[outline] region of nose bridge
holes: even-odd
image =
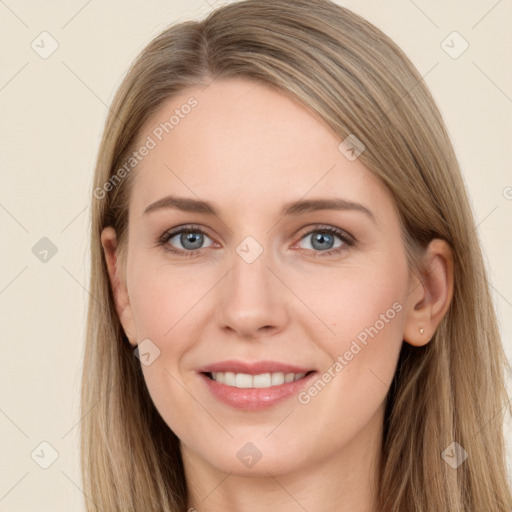
[[[247,237],[234,251],[232,261],[232,268],[224,281],[219,310],[219,322],[221,327],[228,327],[244,336],[256,335],[260,330],[272,328],[278,330],[282,329],[287,319],[285,303],[283,295],[285,291],[282,284],[275,277],[268,267],[272,267],[272,258],[270,249],[264,247],[251,237]]]

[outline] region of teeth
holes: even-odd
[[[253,387],[253,379],[251,375],[245,374],[236,374],[235,377],[235,387],[242,388],[249,388]],[[216,376],[222,378],[222,372],[218,372]]]
[[[271,374],[271,384],[272,386],[284,384],[284,374],[280,372],[279,373],[275,373]]]
[[[220,383],[230,386],[240,388],[266,388],[283,384],[299,380],[305,376],[305,373],[289,373],[285,374],[281,372],[260,374],[254,375],[240,373],[226,372],[211,372],[212,379]]]
[[[224,383],[227,385],[231,386],[235,386],[236,378],[236,374],[232,372],[225,372],[224,375]]]
[[[248,380],[251,381],[252,379],[252,387],[259,388],[265,388],[271,386],[271,376],[270,372],[265,374],[261,374],[255,375],[251,378]]]

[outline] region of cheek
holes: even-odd
[[[187,272],[180,272],[175,269],[156,267],[146,264],[138,268],[131,281],[130,300],[139,343],[149,338],[156,348],[156,356],[150,364],[141,366],[145,382],[154,405],[169,426],[181,437],[189,426],[184,426],[184,410],[199,416],[202,412],[194,410],[194,402],[185,390],[186,384],[180,371],[182,359],[192,345],[194,337],[193,328],[201,321],[198,317],[202,310],[197,303],[203,294],[197,284],[197,277]]]
[[[140,260],[133,265],[139,265],[133,272],[129,292],[132,311],[139,339],[150,338],[163,345],[161,349],[172,348],[176,351],[182,345],[175,335],[184,323],[190,324],[197,314],[197,306],[203,296],[214,284],[214,276],[210,276],[204,271],[200,272],[195,268],[177,268],[159,264],[155,265],[148,261],[144,263]],[[167,340],[173,340],[172,346]]]
[[[330,371],[335,377],[326,376],[334,389],[346,399],[346,389],[351,389],[350,396],[356,399],[351,405],[357,405],[357,396],[365,395],[365,390],[374,390],[379,396],[385,393],[392,380],[403,338],[405,302],[407,294],[407,266],[405,262],[395,261],[394,265],[366,266],[362,268],[341,269],[320,280],[308,280],[308,284],[303,286],[300,292],[304,297],[308,297],[308,304],[325,325],[318,331],[318,322],[309,324],[308,337],[316,342],[326,354],[324,371]]]
[[[350,436],[359,431],[382,406],[394,375],[403,340],[402,336],[405,319],[405,301],[407,293],[407,267],[405,262],[396,261],[394,266],[367,266],[364,270],[355,268],[332,274],[330,280],[310,288],[310,297],[317,297],[315,303],[318,314],[334,332],[321,337],[310,334],[328,355],[325,366],[320,373],[319,378],[298,398],[307,415],[329,416],[329,420],[343,428],[346,435]]]
[[[402,312],[407,292],[407,266],[396,261],[394,270],[392,265],[384,266],[381,261],[379,264],[356,267],[333,269],[318,274],[306,281],[294,283],[297,294],[305,298],[310,310],[324,323],[323,332],[325,341],[332,349],[329,353],[342,350],[350,345],[350,341],[357,338],[362,343],[382,334],[381,338],[393,337],[403,329]],[[311,333],[311,339],[319,339],[318,330],[316,334]]]
[[[145,380],[156,407],[160,409],[170,403],[190,403],[190,396],[181,394],[181,386],[188,384],[183,380],[182,369],[183,360],[193,348],[196,341],[200,339],[202,328],[209,318],[208,307],[212,299],[205,295],[212,289],[218,277],[205,267],[200,272],[198,266],[191,265],[187,268],[172,267],[134,257],[132,261],[132,271],[129,288],[131,308],[139,342],[148,339],[157,347],[152,349],[158,354],[150,365],[142,365]],[[172,411],[160,412],[166,419],[172,416]]]

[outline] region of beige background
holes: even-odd
[[[78,462],[79,390],[88,283],[88,247],[89,199],[94,161],[107,108],[131,60],[155,36],[172,22],[201,17],[219,2],[200,0],[127,2],[90,0],[27,2],[8,0],[0,2],[0,55],[1,160],[0,221],[3,248],[0,270],[0,304],[2,339],[0,417],[1,456],[0,503],[1,511],[84,511]],[[512,274],[510,270],[512,201],[512,176],[510,164],[512,133],[511,1],[507,0],[452,1],[400,0],[356,0],[342,3],[381,28],[404,49],[424,77],[442,111],[465,176],[489,266],[507,354],[512,357]],[[467,50],[455,60],[446,53],[440,44],[455,30],[470,44]],[[42,237],[50,238],[58,252],[43,263],[31,251]],[[37,37],[45,30],[58,42],[58,49],[45,60],[31,48],[32,40],[40,52],[51,48],[48,36]],[[47,470],[35,463],[51,463],[51,449],[39,444],[46,440],[59,456]],[[454,40],[455,51],[462,41]]]

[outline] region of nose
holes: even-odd
[[[235,253],[233,259],[233,268],[222,281],[220,290],[219,305],[217,309],[217,317],[218,325],[224,330],[229,330],[235,332],[241,337],[254,339],[263,335],[268,336],[273,335],[285,329],[290,316],[287,310],[286,299],[287,290],[283,283],[275,276],[275,269],[269,270],[270,262],[265,252],[255,261],[249,263]]]

